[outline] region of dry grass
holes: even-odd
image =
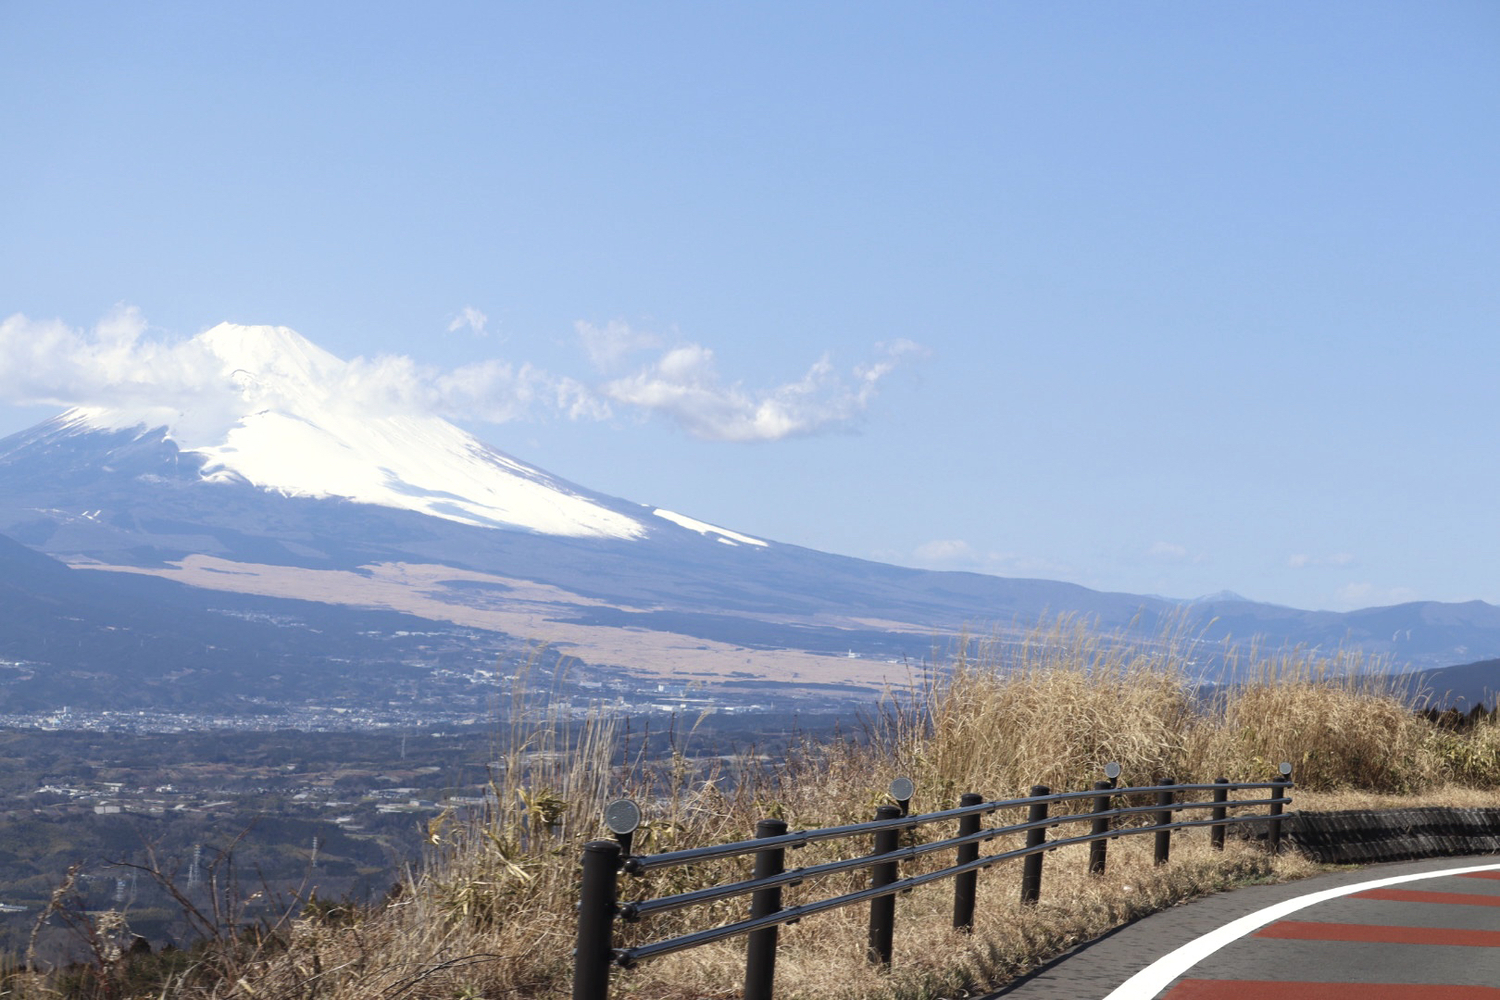
[[[1035,784],[1059,789],[1084,787],[1102,774],[1103,764],[1114,760],[1122,765],[1122,783],[1144,784],[1189,773],[1189,752],[1195,714],[1193,687],[1183,672],[1184,653],[1175,639],[1147,649],[1096,635],[1079,623],[1065,620],[1048,630],[1035,632],[1021,645],[988,644],[960,652],[950,674],[934,687],[888,713],[875,747],[937,800],[950,800],[966,790],[1000,798],[1024,793]]]
[[[1285,653],[1258,660],[1248,680],[1215,696],[1206,726],[1200,726],[1200,765],[1232,779],[1247,779],[1263,772],[1268,762],[1287,760],[1293,764],[1299,789],[1322,792],[1346,787],[1400,793],[1426,788],[1445,777],[1445,762],[1434,741],[1434,727],[1411,710],[1415,693],[1403,688],[1399,680],[1353,656],[1316,657]]]
[[[1500,804],[1500,799],[1494,786],[1472,786],[1444,784],[1413,793],[1403,794],[1375,792],[1352,788],[1343,788],[1332,791],[1297,793],[1296,808],[1306,811],[1377,810],[1422,808],[1439,806],[1465,808],[1493,807]]]
[[[598,819],[605,801],[626,794],[645,804],[648,821],[635,846],[640,854],[747,838],[759,817],[783,817],[796,829],[867,820],[893,776],[905,773],[916,781],[915,812],[950,807],[964,791],[1005,799],[1041,783],[1060,791],[1087,788],[1110,759],[1123,764],[1123,783],[1271,778],[1278,761],[1290,760],[1313,808],[1355,808],[1425,793],[1431,803],[1462,804],[1500,784],[1500,728],[1487,722],[1464,734],[1442,730],[1411,711],[1411,696],[1348,657],[1275,656],[1257,659],[1253,682],[1204,698],[1188,679],[1194,644],[1174,636],[1144,647],[1097,636],[1076,622],[1062,621],[1020,645],[972,644],[941,681],[887,703],[859,736],[805,745],[777,764],[744,763],[731,784],[722,772],[702,772],[684,752],[692,731],[670,734],[671,753],[650,755],[607,714],[575,722],[521,685],[497,750],[494,807],[475,817],[445,816],[431,825],[432,856],[396,900],[343,921],[307,918],[291,925],[283,947],[213,976],[199,965],[149,993],[154,997],[360,998],[565,997],[569,989],[579,846],[602,833]],[[972,936],[951,931],[951,881],[899,897],[896,957],[889,973],[864,966],[865,910],[825,913],[784,929],[778,967],[779,996],[911,1000],[988,989],[1123,921],[1238,882],[1298,877],[1314,867],[1293,855],[1273,859],[1245,844],[1210,853],[1203,830],[1176,836],[1170,865],[1154,868],[1147,836],[1115,840],[1106,876],[1089,877],[1082,847],[1049,853],[1040,905],[1018,904],[1019,864],[999,865],[981,877],[979,921]],[[616,996],[655,1000],[736,996],[743,973],[743,942],[737,940],[661,958],[617,977]],[[746,873],[741,861],[623,880],[626,899],[663,895]],[[743,899],[621,930],[625,940],[649,940],[743,916]],[[862,876],[846,876],[788,891],[789,904],[854,887]],[[838,857],[836,845],[799,851],[799,867]],[[621,766],[616,750],[627,740],[633,751]]]

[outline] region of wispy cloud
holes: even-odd
[[[1351,610],[1369,607],[1381,607],[1410,602],[1417,599],[1417,592],[1407,587],[1382,587],[1369,582],[1353,582],[1340,587],[1335,593],[1336,607],[1341,610]]]
[[[654,333],[636,330],[623,321],[613,320],[601,326],[584,321],[575,322],[575,329],[579,342],[593,368],[604,376],[620,374],[625,359],[638,352],[663,347],[663,339]]]
[[[1357,558],[1347,551],[1324,556],[1316,556],[1303,553],[1294,554],[1288,557],[1287,562],[1288,567],[1296,569],[1319,567],[1334,567],[1339,568],[1346,567],[1356,564]]]
[[[879,383],[902,363],[922,355],[922,349],[911,341],[877,345],[877,361],[854,367],[847,375],[836,370],[829,355],[822,356],[798,379],[767,388],[751,389],[720,376],[713,350],[692,342],[664,348],[655,358],[632,373],[603,383],[598,391],[611,402],[667,418],[695,437],[707,440],[739,442],[773,441],[851,427],[877,396]],[[653,345],[651,341],[635,336],[622,323],[606,334],[591,327],[586,341],[591,357],[598,363],[618,365],[626,354]]]
[[[35,321],[18,312],[0,321],[0,398],[13,404],[92,405],[181,405],[216,389],[217,363],[202,346],[192,341],[164,341],[145,338],[147,324],[136,308],[121,306],[111,311],[91,330],[76,329],[56,320]]]
[[[918,545],[913,551],[912,555],[915,561],[922,565],[942,565],[971,564],[977,559],[977,554],[969,542],[959,539],[937,539]]]
[[[472,306],[465,306],[452,320],[448,326],[448,332],[456,332],[466,328],[470,330],[475,336],[485,336],[488,318],[483,312]]]
[[[371,359],[357,358],[349,363],[340,381],[339,394],[375,412],[427,412],[450,418],[499,424],[558,415],[574,419],[605,419],[610,410],[585,385],[569,377],[556,375],[531,365],[491,359],[448,370],[419,365],[408,356],[386,355]]]
[[[588,379],[548,371],[530,363],[493,358],[450,369],[425,366],[402,354],[353,359],[328,370],[330,398],[382,412],[433,412],[449,418],[496,423],[554,418],[598,421],[629,412],[666,418],[697,438],[732,442],[771,441],[852,427],[874,402],[882,381],[901,365],[922,355],[922,349],[907,340],[876,346],[876,359],[841,373],[825,355],[796,380],[755,390],[720,375],[712,349],[693,342],[675,342],[617,321],[601,326],[577,323],[578,343],[594,375]],[[34,321],[18,313],[0,321],[0,400],[11,403],[147,408],[177,415],[175,421],[211,414],[203,432],[235,418],[245,396],[222,370],[222,361],[198,340],[152,336],[139,310],[120,306],[88,331],[54,321]],[[488,319],[478,310],[467,306],[448,327],[483,334]]]
[[[871,555],[882,560],[937,570],[964,570],[1002,576],[1023,577],[1043,577],[1051,579],[1074,578],[1078,576],[1077,568],[1061,561],[1024,555],[1011,552],[985,551],[962,539],[935,539],[916,546],[911,552],[882,551]]]
[[[1203,564],[1209,560],[1205,554],[1192,552],[1185,546],[1175,543],[1159,540],[1149,547],[1145,553],[1148,559],[1160,563],[1184,565],[1189,564]]]
[[[187,431],[190,438],[213,437],[254,406],[275,405],[276,388],[263,385],[248,393],[243,381],[224,371],[224,361],[196,339],[149,338],[147,324],[136,309],[120,307],[90,330],[76,329],[57,321],[34,321],[18,313],[0,321],[0,400],[16,404],[45,404],[119,409]],[[335,364],[323,373],[327,381],[322,387],[331,406],[363,408],[375,413],[432,412],[448,417],[497,423],[559,415],[575,419],[602,419],[610,416],[607,404],[584,383],[527,365],[492,359],[448,370],[419,365],[408,356],[386,355]]]

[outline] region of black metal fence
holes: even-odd
[[[1023,904],[1040,899],[1044,853],[1067,845],[1090,844],[1089,872],[1104,873],[1110,839],[1152,833],[1156,864],[1168,862],[1173,831],[1208,826],[1211,846],[1221,850],[1230,824],[1263,823],[1268,851],[1280,849],[1283,807],[1291,803],[1291,765],[1282,764],[1280,781],[1165,784],[1117,788],[1113,780],[1097,782],[1089,791],[1053,793],[1046,786],[1034,786],[1029,797],[989,802],[977,794],[963,794],[958,808],[909,816],[910,782],[898,778],[891,791],[900,804],[877,807],[874,821],[791,833],[781,819],[760,820],[752,840],[645,856],[630,855],[631,834],[640,812],[627,803],[625,824],[610,823],[618,838],[585,844],[573,991],[574,1000],[607,1000],[612,968],[738,936],[747,936],[745,1000],[771,1000],[779,927],[818,913],[861,904],[869,904],[868,960],[888,967],[891,961],[898,893],[949,878],[954,882],[953,927],[972,931],[979,871],[1006,860],[1024,859],[1019,893]],[[620,903],[618,880],[674,867],[753,855],[753,877],[658,898]],[[659,914],[749,895],[749,918],[632,947],[615,947],[616,921],[635,922]],[[787,907],[782,906],[782,888],[831,875],[864,870],[870,872],[865,888]],[[872,853],[790,870],[785,868],[785,853],[815,842],[872,837]],[[951,865],[901,879],[899,864],[942,851],[956,852]],[[955,836],[902,847],[902,832],[940,823],[957,823]],[[1026,846],[984,855],[981,847],[994,839],[1024,833]],[[1089,833],[1048,840],[1047,829],[1075,823],[1089,823]],[[1026,810],[1024,822],[986,827],[988,817],[1014,810]],[[1050,814],[1055,804],[1086,801],[1088,811]],[[1208,818],[1176,819],[1175,814],[1207,810]],[[1260,808],[1266,811],[1229,816],[1229,810]],[[1115,797],[1149,804],[1113,806]],[[1153,821],[1133,826],[1119,822],[1147,817]],[[1263,797],[1231,799],[1238,792],[1252,792]]]

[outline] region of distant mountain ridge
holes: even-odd
[[[1251,602],[1227,591],[1190,602],[1099,592],[1067,583],[901,568],[777,543],[574,485],[491,448],[442,419],[384,399],[371,373],[325,353],[289,329],[224,325],[198,338],[203,377],[171,405],[75,409],[0,442],[0,533],[67,563],[173,580],[179,595],[249,594],[352,608],[370,607],[556,645],[585,661],[665,676],[880,685],[885,676],[971,635],[1023,631],[1048,615],[1084,615],[1102,629],[1193,636],[1212,660],[1229,642],[1261,637],[1262,644],[1357,648],[1403,663],[1434,667],[1500,654],[1500,607],[1422,602],[1344,613],[1312,612]],[[75,588],[78,579],[12,552],[23,586]]]
[[[1433,707],[1440,709],[1455,708],[1465,712],[1477,705],[1494,708],[1500,695],[1500,657],[1476,662],[1414,672],[1411,679]]]

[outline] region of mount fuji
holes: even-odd
[[[1084,616],[1102,628],[1156,635],[1175,627],[1210,645],[1259,636],[1263,644],[1359,648],[1411,665],[1436,666],[1500,654],[1500,609],[1485,604],[1443,605],[1427,602],[1341,614],[1281,608],[1223,595],[1193,604],[1092,590],[1064,583],[901,568],[786,545],[577,486],[494,449],[441,417],[373,364],[340,360],[286,327],[220,325],[184,344],[149,382],[123,387],[110,406],[80,406],[0,442],[0,534],[72,566],[70,579],[144,584],[170,590],[174,607],[255,599],[293,603],[302,615],[381,612],[515,642],[543,642],[594,669],[677,683],[697,681],[791,694],[879,688],[967,632],[985,637],[1062,613]]]

